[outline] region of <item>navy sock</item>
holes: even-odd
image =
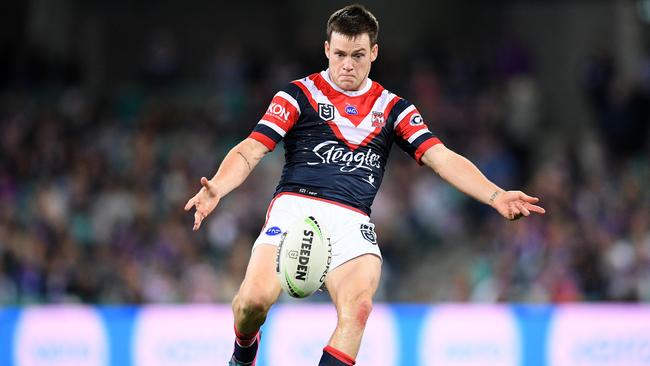
[[[323,354],[318,365],[319,366],[353,366],[356,362],[351,357],[336,349],[330,346],[328,346],[323,349]]]
[[[256,334],[253,338],[245,339],[241,339],[237,337],[234,343],[234,348],[233,355],[238,362],[245,363],[252,363],[255,359],[257,352],[259,344],[259,334]]]

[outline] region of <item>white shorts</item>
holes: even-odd
[[[330,238],[332,246],[332,261],[330,267],[330,271],[348,261],[365,254],[373,254],[382,259],[373,225],[366,214],[335,202],[293,193],[280,193],[271,201],[267,213],[266,222],[253,246],[253,251],[259,244],[269,244],[278,246],[283,232],[295,221],[310,216],[314,216],[322,227],[325,234]]]

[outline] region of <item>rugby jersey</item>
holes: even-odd
[[[283,139],[285,148],[285,164],[275,195],[285,192],[290,192],[332,201],[370,216],[372,202],[381,184],[386,164],[393,142],[415,159],[419,163],[425,151],[441,141],[431,133],[417,109],[413,104],[383,88],[380,84],[369,79],[360,91],[343,91],[330,80],[328,70],[291,82],[276,93],[265,113],[249,137],[259,141],[271,150]]]

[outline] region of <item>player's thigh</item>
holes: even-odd
[[[370,302],[376,291],[379,283],[381,272],[381,261],[379,257],[373,254],[365,254],[348,261],[339,266],[329,273],[326,279],[325,283],[340,316],[342,315],[341,311],[358,306],[371,306]]]
[[[275,272],[277,250],[277,246],[268,244],[260,244],[255,247],[251,255],[246,272],[245,277],[241,285],[237,296],[246,300],[257,299],[270,305],[276,301],[281,292],[281,288]]]

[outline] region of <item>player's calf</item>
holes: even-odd
[[[241,291],[233,300],[233,311],[235,319],[235,327],[234,327],[236,338],[234,345],[233,355],[229,365],[236,366],[254,366],[260,339],[260,334],[259,329],[266,319],[267,314],[275,299],[272,295],[266,296],[259,294],[256,297],[245,291]]]
[[[347,299],[337,298],[337,325],[333,335],[330,341],[329,346],[354,357],[357,354],[367,321],[372,311],[372,300],[369,294],[365,292],[357,296]]]

